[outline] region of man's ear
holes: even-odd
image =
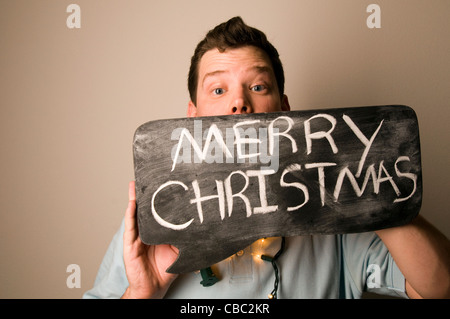
[[[187,113],[187,117],[196,117],[197,115],[197,108],[192,101],[189,101],[188,106]]]
[[[290,111],[291,108],[290,107],[287,95],[284,94],[281,103],[282,101],[281,105],[282,111]]]

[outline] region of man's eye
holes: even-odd
[[[220,95],[224,93],[224,89],[220,88],[217,88],[213,90],[213,93],[216,95]]]
[[[251,90],[256,92],[260,92],[264,90],[266,87],[263,85],[256,85],[252,87]]]

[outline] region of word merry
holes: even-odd
[[[297,153],[299,149],[293,136],[289,133],[295,123],[289,116],[279,116],[270,122],[267,128],[259,128],[259,135],[253,125],[260,124],[261,120],[250,120],[237,123],[231,128],[226,128],[226,143],[221,130],[213,123],[206,132],[202,134],[202,124],[201,120],[194,121],[194,135],[186,128],[177,128],[172,133],[171,140],[179,140],[172,150],[172,172],[179,162],[191,163],[191,146],[195,153],[194,163],[223,163],[223,155],[228,163],[234,163],[234,149],[233,145],[237,145],[237,163],[241,163],[246,159],[255,159],[259,157],[261,163],[273,162],[269,169],[278,170],[279,156],[278,148],[279,138],[283,137],[289,140],[292,153]],[[304,136],[306,144],[306,154],[310,155],[312,151],[312,140],[326,139],[335,155],[339,152],[332,134],[337,124],[336,118],[328,114],[317,114],[304,121]],[[364,163],[371,146],[383,123],[382,120],[371,137],[367,138],[349,116],[343,115],[343,120],[365,147],[361,156],[356,177],[360,176]],[[323,119],[329,123],[331,128],[326,131],[311,132],[311,122]],[[277,122],[284,122],[287,128],[280,132],[280,127],[276,127]],[[201,147],[203,136],[206,140],[203,147]],[[256,152],[256,145],[260,145],[259,152]],[[246,146],[250,151],[245,153]],[[244,130],[244,126],[249,126]]]

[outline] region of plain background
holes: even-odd
[[[103,256],[122,219],[127,203],[128,182],[133,179],[132,140],[135,129],[142,123],[155,119],[185,117],[188,100],[186,79],[190,60],[196,45],[212,27],[239,14],[245,22],[264,31],[280,53],[286,71],[286,92],[293,110],[371,105],[404,104],[413,107],[419,117],[424,185],[422,214],[446,235],[450,236],[450,221],[447,207],[450,175],[449,162],[450,76],[450,1],[446,0],[322,0],[292,1],[238,0],[220,1],[192,0],[188,1],[62,0],[18,1],[0,0],[0,172],[1,180],[0,203],[0,298],[80,298],[85,291],[91,288]],[[81,8],[81,29],[70,29],[66,26],[67,6],[76,2]],[[381,29],[368,29],[366,7],[373,2],[381,6]],[[66,284],[69,264],[78,264],[81,269],[81,288],[69,289]]]

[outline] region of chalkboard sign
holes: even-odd
[[[348,108],[159,120],[143,124],[136,130],[133,144],[135,168],[137,208],[140,237],[145,244],[172,244],[180,250],[180,256],[167,272],[182,273],[205,268],[224,259],[263,237],[315,234],[334,234],[370,231],[407,224],[419,213],[422,197],[422,180],[418,123],[414,111],[406,106],[374,106]]]

